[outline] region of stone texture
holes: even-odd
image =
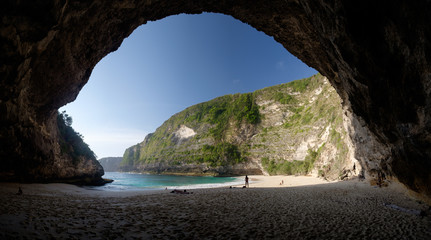
[[[62,172],[63,166],[75,167],[58,155],[56,120],[56,112],[59,107],[74,100],[87,81],[95,64],[110,52],[116,50],[124,39],[138,26],[150,20],[155,20],[179,13],[199,13],[206,11],[228,14],[272,36],[294,55],[329,78],[344,102],[344,107],[354,114],[369,138],[384,148],[375,148],[370,156],[362,155],[364,168],[367,172],[366,161],[388,177],[398,180],[424,196],[431,197],[431,139],[430,135],[431,119],[430,109],[431,105],[431,26],[431,3],[425,0],[411,1],[364,1],[318,0],[252,1],[201,1],[183,0],[137,1],[133,0],[113,1],[68,1],[62,0],[26,1],[1,1],[0,6],[1,25],[0,30],[0,141],[1,177],[13,179],[20,173],[30,179],[44,178],[49,179],[67,177]],[[98,169],[95,164],[85,172],[75,169],[69,173],[75,176],[98,176],[92,169]],[[54,162],[61,162],[60,166],[55,167]],[[355,130],[351,130],[353,139]]]

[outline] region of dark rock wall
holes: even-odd
[[[1,1],[0,6],[1,21],[0,34],[0,141],[1,175],[12,178],[20,171],[27,174],[29,178],[36,176],[65,177],[52,170],[40,170],[41,166],[58,162],[70,166],[66,159],[60,160],[57,143],[56,112],[59,107],[73,100],[87,81],[95,64],[110,52],[116,50],[124,39],[138,26],[150,20],[157,20],[177,13],[199,13],[206,11],[228,14],[272,36],[294,55],[329,78],[343,100],[345,109],[351,113],[372,136],[373,141],[384,148],[381,153],[366,155],[366,148],[358,153],[365,169],[381,172],[387,177],[397,179],[414,190],[431,196],[431,163],[430,132],[431,50],[431,3],[427,1],[328,1],[324,0],[248,1],[194,1],[190,0],[174,1],[136,1],[132,0],[116,1],[54,1],[28,1]],[[76,176],[92,174],[76,171]],[[355,130],[350,134],[355,140]],[[366,168],[374,162],[376,166]]]

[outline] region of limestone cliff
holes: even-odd
[[[348,135],[343,125],[343,117],[340,98],[324,76],[318,75],[309,78],[263,89],[250,94],[240,94],[223,96],[210,101],[192,106],[173,116],[157,129],[155,133],[149,134],[142,143],[127,149],[123,157],[122,168],[126,170],[175,174],[216,175],[264,174],[306,174],[312,172],[331,179],[344,178],[359,173],[353,171],[355,162],[348,145]],[[254,105],[257,111],[252,111]]]

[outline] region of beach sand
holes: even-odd
[[[396,187],[378,188],[357,180],[338,182],[328,182],[318,178],[301,176],[250,176],[250,188],[244,189],[239,186],[232,188],[202,189],[188,190],[194,194],[174,194],[167,190],[130,192],[131,191],[114,192],[90,190],[67,184],[30,184],[0,183],[0,239],[431,239],[431,216],[419,216],[420,210],[428,209],[428,205],[409,198],[406,193]],[[22,187],[23,195],[16,195],[18,186]],[[284,184],[280,185],[282,179]]]

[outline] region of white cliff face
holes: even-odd
[[[192,129],[184,125],[181,125],[179,129],[174,133],[177,138],[182,139],[186,139],[194,136],[195,134],[196,136],[196,132]]]
[[[352,162],[356,161],[350,149],[352,145],[348,134],[344,126],[341,100],[334,89],[325,77],[321,76],[320,78],[311,80],[305,89],[290,87],[268,88],[258,94],[256,101],[260,112],[263,116],[255,135],[245,142],[249,143],[248,157],[261,164],[264,173],[273,174],[283,174],[283,167],[267,170],[268,162],[274,166],[287,166],[288,162],[293,162],[310,161],[308,155],[317,153],[312,174],[321,176],[330,179],[342,179],[358,175],[360,167],[356,168]],[[273,96],[286,96],[291,95],[293,100],[279,99]]]
[[[292,158],[294,160],[299,160],[303,161],[308,154],[308,150],[311,149],[317,149],[319,148],[328,141],[330,126],[327,126],[324,131],[322,135],[320,137],[317,135],[312,135],[308,136],[308,138],[301,142],[297,148],[296,149],[294,154]],[[313,128],[316,130],[320,130],[320,128],[316,126],[316,127]]]
[[[348,138],[349,152],[349,160],[351,161],[352,169],[354,168],[356,174],[360,174],[366,178],[376,178],[378,172],[385,168],[390,155],[390,149],[385,145],[379,142],[372,132],[371,133],[362,119],[354,114],[348,107],[347,104],[344,108],[343,121],[344,126],[350,137]]]
[[[298,160],[303,161],[307,155],[308,149],[313,147],[315,147],[310,144],[312,144],[314,139],[306,139],[308,140],[304,141],[301,143],[299,145],[296,149],[295,152],[292,157],[292,160]]]

